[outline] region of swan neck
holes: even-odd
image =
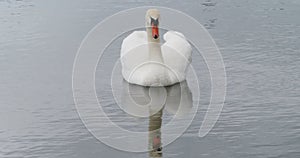
[[[152,32],[151,27],[147,27],[147,32],[148,42],[149,54],[149,58],[151,61],[162,62],[163,62],[163,59],[161,51],[160,38],[156,39],[155,40],[152,36]]]

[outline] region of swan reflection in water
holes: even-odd
[[[148,141],[149,157],[162,157],[162,134],[161,130],[163,117],[164,112],[174,116],[171,117],[182,117],[186,114],[192,109],[193,103],[192,94],[190,90],[186,81],[171,86],[163,87],[146,87],[130,84],[124,81],[121,99],[122,102],[120,106],[124,111],[131,115],[135,117],[149,118],[148,131]]]

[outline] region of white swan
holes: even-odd
[[[145,86],[166,86],[174,84],[185,80],[186,72],[189,65],[191,61],[191,55],[192,49],[190,44],[185,38],[183,34],[175,31],[169,31],[165,33],[163,37],[165,41],[162,45],[160,44],[159,27],[158,29],[159,23],[160,15],[158,10],[154,9],[149,9],[146,14],[146,31],[135,31],[125,38],[122,43],[121,52],[122,74],[124,79],[128,82],[134,84]]]

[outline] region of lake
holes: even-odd
[[[300,157],[300,61],[300,1],[296,0],[251,1],[245,0],[224,0],[164,1],[154,0],[150,1],[138,0],[113,1],[107,0],[89,0],[85,1],[73,0],[50,0],[46,1],[28,0],[0,0],[0,126],[0,157],[32,157],[62,158],[137,157],[193,158],[198,157],[218,158],[231,157],[237,158],[244,157],[289,157],[293,158]],[[161,6],[176,9],[186,13],[204,25],[215,41],[219,48],[224,61],[227,77],[227,87],[225,103],[221,115],[212,130],[203,138],[198,138],[198,132],[209,104],[211,89],[209,72],[202,56],[194,49],[192,64],[199,79],[200,99],[194,99],[193,85],[184,82],[182,89],[187,96],[185,113],[180,121],[183,126],[189,115],[189,109],[195,108],[195,103],[199,101],[199,107],[196,115],[188,129],[174,142],[164,147],[157,153],[151,152],[135,153],[116,150],[102,143],[93,136],[82,122],[78,114],[74,103],[72,89],[72,77],[73,63],[78,49],[83,39],[92,28],[107,17],[120,11],[138,6]],[[174,115],[174,107],[172,103],[151,117],[147,118],[136,118],[125,113],[117,104],[110,89],[110,74],[114,64],[119,58],[120,43],[125,36],[121,36],[108,46],[96,69],[95,82],[98,99],[111,120],[127,130],[144,131],[157,128],[169,122]],[[144,88],[132,86],[130,88],[138,97]],[[177,85],[165,89],[176,93],[178,89]],[[164,144],[164,132],[157,133]],[[127,92],[119,94],[125,98],[124,105],[127,106],[126,102]],[[118,82],[124,86],[127,82]],[[120,87],[115,91],[122,92]],[[144,25],[144,18],[140,21]],[[156,142],[161,141],[155,137]]]

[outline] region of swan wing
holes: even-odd
[[[183,34],[175,31],[169,31],[164,34],[164,38],[165,42],[162,46],[162,52],[164,60],[164,62],[172,71],[176,73],[175,75],[177,75],[177,79],[181,80],[185,80],[185,75],[187,68],[191,62],[192,56],[191,58],[192,52],[192,48],[188,41],[186,39]]]
[[[132,68],[146,61],[148,56],[147,37],[146,31],[135,31],[129,35],[123,40],[121,48],[121,62],[123,67],[129,69],[134,69]]]
[[[148,45],[147,44],[147,35],[146,31],[135,31],[129,35],[125,38],[124,39],[122,43],[121,50],[121,57],[128,53],[132,53],[132,51],[136,52],[139,51],[143,51],[145,53],[146,50],[148,50],[143,48],[148,48],[144,46]]]
[[[147,61],[148,55],[147,36],[147,35],[146,31],[134,31],[134,32],[127,36],[123,41],[121,47],[120,58],[122,66],[122,72],[125,79],[128,80],[130,75],[134,70],[136,68],[143,63]]]

